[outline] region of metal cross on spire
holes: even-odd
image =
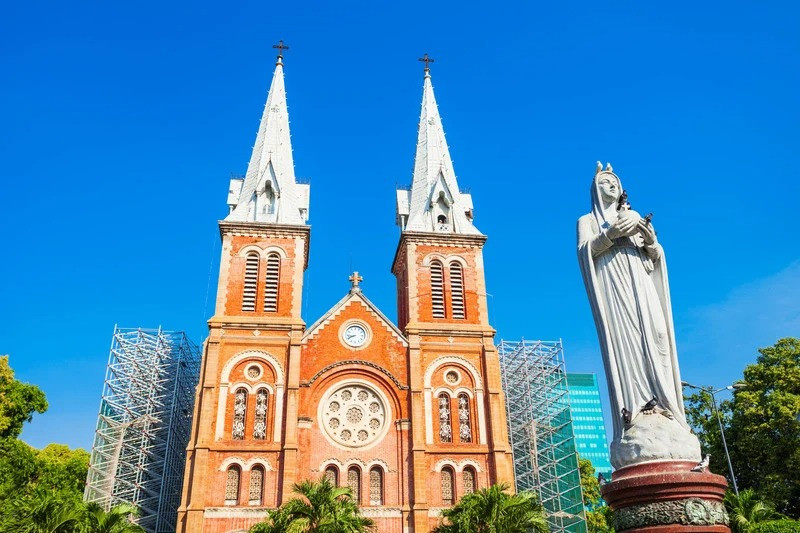
[[[289,49],[289,46],[284,44],[283,40],[280,40],[279,43],[272,46],[274,49],[278,49],[277,64],[282,64],[283,55],[283,51]]]
[[[358,286],[361,281],[363,281],[363,277],[359,275],[358,271],[354,271],[352,275],[348,278],[351,283],[351,290],[361,290]]]
[[[426,74],[430,72],[429,62],[430,63],[432,63],[436,61],[434,59],[429,57],[428,53],[425,53],[423,57],[417,60],[425,63],[425,68],[424,70]]]

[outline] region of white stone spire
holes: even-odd
[[[411,190],[397,190],[397,223],[403,231],[435,232],[480,235],[479,231],[472,223],[472,195],[459,192],[454,170],[432,86],[430,72],[427,63],[431,61],[426,55],[426,63],[421,113],[418,129],[418,136]]]
[[[228,202],[231,210],[225,221],[262,222],[297,225],[304,225],[308,217],[309,196],[310,190],[309,185],[296,183],[291,147],[282,58],[282,52],[278,57],[272,81],[247,172],[244,179],[231,179]],[[286,47],[281,44],[281,51]]]

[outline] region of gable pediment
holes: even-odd
[[[314,339],[326,329],[332,328],[336,330],[355,315],[358,308],[365,310],[369,318],[367,322],[370,327],[383,329],[391,335],[404,347],[408,347],[408,341],[400,329],[395,325],[359,290],[348,294],[312,325],[305,333],[303,337],[304,342]],[[361,317],[364,313],[358,313]]]

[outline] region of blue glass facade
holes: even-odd
[[[567,373],[567,383],[569,391],[570,408],[572,417],[576,448],[581,457],[591,460],[596,472],[602,473],[610,481],[612,468],[610,461],[606,431],[596,374],[572,373]]]

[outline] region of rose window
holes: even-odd
[[[387,422],[387,410],[381,397],[373,390],[367,386],[359,384],[349,384],[341,387],[326,395],[321,407],[322,417],[322,425],[329,437],[337,443],[351,447],[359,447],[367,445],[376,440],[382,434]]]

